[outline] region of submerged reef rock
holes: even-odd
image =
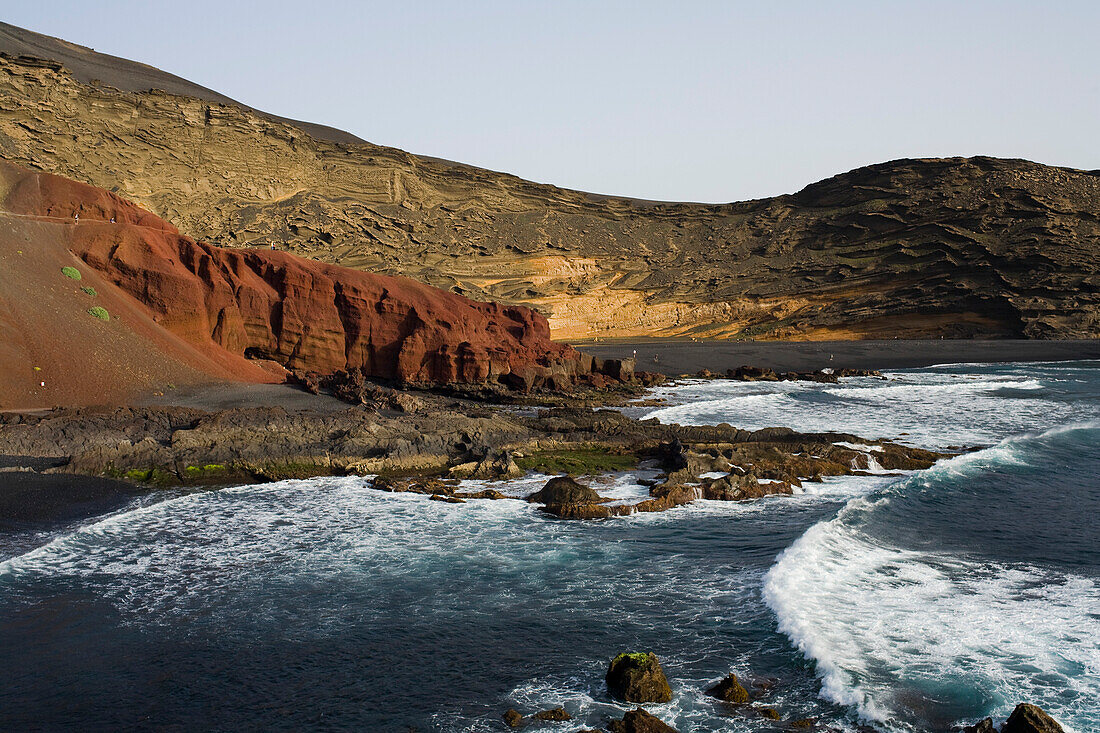
[[[611,661],[605,677],[609,692],[615,698],[634,703],[667,702],[672,699],[672,692],[656,655],[652,653],[620,653]]]

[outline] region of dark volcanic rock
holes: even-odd
[[[641,708],[627,712],[622,720],[612,720],[607,728],[613,733],[678,733],[677,730]]]
[[[613,697],[630,702],[642,703],[653,702],[667,702],[671,700],[672,693],[657,657],[652,653],[621,653],[612,660],[606,675],[608,690]]]
[[[604,501],[595,490],[580,483],[568,476],[561,476],[550,479],[541,490],[528,496],[526,501],[551,505],[573,505],[597,503]]]
[[[502,717],[506,725],[512,728],[518,728],[523,724],[524,718],[519,712],[514,709],[509,709],[504,713]]]
[[[750,697],[747,691],[741,684],[735,674],[731,673],[718,683],[706,691],[708,695],[732,704],[746,704],[750,701]]]
[[[562,707],[540,711],[531,716],[534,720],[553,721],[567,721],[572,720],[572,716]]]
[[[544,504],[542,510],[564,519],[598,519],[611,517],[624,512],[623,507],[608,507],[603,504],[609,500],[602,497],[594,490],[577,482],[567,475],[551,479],[540,491],[527,497],[527,501]]]
[[[1001,733],[1063,733],[1063,728],[1041,708],[1033,704],[1021,703],[1014,710],[1002,728]]]
[[[994,726],[992,719],[988,717],[972,725],[963,727],[961,733],[997,733],[997,730]]]

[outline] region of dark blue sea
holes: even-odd
[[[111,515],[41,533],[0,539],[0,729],[499,731],[509,706],[526,713],[563,704],[576,720],[529,727],[529,731],[569,731],[601,725],[627,708],[608,699],[602,680],[609,659],[621,650],[648,650],[659,654],[675,693],[674,701],[649,709],[681,731],[784,731],[784,724],[727,709],[701,692],[730,671],[753,683],[786,721],[810,717],[840,730],[941,731],[989,715],[1003,720],[1018,701],[1036,702],[1077,733],[1100,730],[1100,362],[1002,365],[957,365],[891,372],[888,380],[854,379],[838,385],[690,381],[658,390],[670,406],[632,410],[680,424],[726,422],[746,428],[783,425],[806,431],[835,430],[932,448],[980,447],[922,472],[829,479],[796,495],[740,504],[703,502],[663,513],[581,523],[551,520],[523,501],[477,501],[456,505],[373,490],[369,478],[324,478],[146,498]],[[631,502],[644,493],[636,472],[600,478],[601,491]],[[518,496],[539,487],[545,476],[494,485]]]

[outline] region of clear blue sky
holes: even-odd
[[[100,2],[54,0],[6,4],[2,20],[165,69],[266,111],[343,128],[376,143],[506,171],[534,180],[597,192],[670,200],[729,201],[795,191],[808,183],[868,163],[903,157],[989,154],[1089,169],[1100,168],[1100,2],[903,2],[892,0],[857,2],[604,2],[590,1],[299,2]]]

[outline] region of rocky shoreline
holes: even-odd
[[[608,518],[643,511],[662,511],[700,499],[743,501],[773,494],[790,494],[803,483],[874,470],[914,470],[928,467],[945,454],[841,433],[801,433],[782,427],[747,432],[729,425],[683,426],[629,418],[617,410],[573,405],[535,408],[491,404],[430,392],[361,385],[359,390],[340,395],[358,404],[346,408],[288,409],[278,406],[209,410],[178,405],[56,409],[47,411],[0,414],[0,455],[7,456],[7,470],[58,476],[94,476],[144,487],[215,486],[327,475],[377,476],[378,489],[423,493],[450,501],[502,498],[491,492],[473,496],[457,490],[458,479],[508,479],[531,471],[560,476],[531,498],[548,513],[566,519]],[[568,478],[629,468],[641,461],[651,461],[659,471],[646,499],[634,504],[612,506],[593,489]]]
[[[0,504],[0,522],[72,518],[74,511],[102,512],[106,496],[131,496],[151,488],[208,487],[327,475],[370,476],[375,490],[419,493],[444,504],[507,500],[537,503],[543,513],[565,520],[592,520],[669,510],[698,500],[745,501],[792,493],[805,483],[822,481],[825,477],[923,469],[949,455],[843,433],[802,433],[779,427],[746,432],[730,425],[684,426],[631,418],[614,409],[580,404],[622,402],[641,390],[610,390],[599,394],[543,395],[551,406],[538,406],[540,392],[515,396],[525,406],[494,404],[490,393],[396,389],[347,375],[308,385],[284,406],[215,408],[181,405],[154,405],[0,413],[0,470],[18,478],[14,485],[68,487],[61,491],[10,493]],[[655,654],[626,652],[613,658],[606,676],[609,697],[639,706],[602,724],[611,733],[677,733],[675,729],[641,705],[670,701],[678,693],[669,686]],[[791,718],[768,702],[768,682],[731,673],[704,691],[733,717],[769,720],[787,730],[834,730],[812,718]],[[639,482],[648,487],[648,496],[630,504],[610,500],[583,477],[630,469],[643,462],[654,470]],[[1020,704],[1000,733],[1060,733],[1060,726],[1037,706]],[[462,479],[505,480],[534,472],[551,476],[540,489],[525,496],[508,495],[491,487],[469,490]],[[511,708],[502,715],[504,725],[513,729],[573,719],[561,706],[524,714]],[[853,375],[816,372],[786,375],[747,367],[725,374],[728,379],[834,379]],[[988,718],[964,729],[976,733],[997,733]],[[339,396],[348,406],[336,407],[330,395]]]

